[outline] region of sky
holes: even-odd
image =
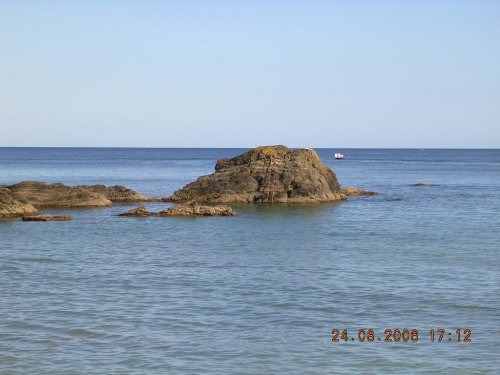
[[[500,0],[369,0],[317,1],[313,0],[193,1],[112,0],[56,1],[0,0],[0,146],[111,147],[251,147],[259,145],[282,144],[292,147],[455,148],[500,148]]]

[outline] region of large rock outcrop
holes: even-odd
[[[73,187],[67,186],[61,183],[56,183],[50,184],[42,182],[25,181],[14,185],[8,186],[12,193],[17,199],[21,199],[30,203],[37,208],[56,207],[103,207],[111,205],[112,202],[103,195],[95,193],[90,190],[86,187],[81,187],[77,186]]]
[[[311,149],[304,149],[292,150],[284,146],[256,147],[243,154],[230,159],[222,159],[218,161],[215,168],[216,172],[210,175],[200,177],[194,182],[177,191],[169,198],[173,201],[181,201],[194,200],[198,202],[241,203],[258,203],[265,202],[288,203],[311,203],[334,202],[347,198],[341,191],[340,186],[333,171],[324,165],[315,151]]]
[[[110,205],[114,202],[139,202],[149,200],[144,196],[130,189],[120,186],[107,187],[103,185],[91,185],[67,186],[61,183],[56,183],[50,184],[42,182],[26,181],[13,185],[5,186],[11,193],[14,198],[29,203],[38,208],[55,207],[105,207]]]
[[[24,201],[16,199],[13,195],[10,189],[0,186],[0,217],[18,217],[26,215],[33,215],[38,212],[36,208],[32,205]]]

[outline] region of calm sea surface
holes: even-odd
[[[49,211],[73,215],[72,222],[40,223],[0,220],[0,374],[276,374],[423,373],[499,374],[500,357],[500,150],[420,150],[318,149],[321,158],[336,172],[342,186],[356,186],[380,192],[380,196],[352,198],[346,203],[312,206],[234,206],[241,216],[232,218],[124,218],[115,216],[131,206],[115,206],[111,208]],[[151,197],[168,195],[200,175],[212,173],[217,158],[236,156],[245,149],[40,149],[0,148],[0,183],[7,184],[29,179],[70,184],[123,184]],[[419,329],[419,342],[385,342],[385,329]],[[349,342],[331,343],[331,329],[348,329]],[[456,342],[455,329],[472,329],[471,343]],[[360,328],[375,330],[375,342],[358,342]],[[446,329],[443,342],[430,342],[429,329]],[[333,161],[335,151],[345,152],[348,160]],[[421,181],[439,185],[419,188],[410,185]],[[166,205],[150,203],[150,209],[163,209]]]

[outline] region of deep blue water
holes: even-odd
[[[233,218],[122,218],[115,215],[131,207],[51,211],[71,214],[74,221],[59,223],[34,223],[0,219],[0,374],[165,374],[236,373],[240,374],[457,373],[469,374],[498,373],[500,362],[500,150],[442,150],[318,149],[320,156],[336,173],[343,186],[357,186],[382,193],[378,196],[353,198],[342,204],[310,206],[234,206],[241,216]],[[201,175],[211,173],[218,158],[238,155],[243,149],[100,149],[0,148],[0,185],[29,179],[70,184],[123,184],[149,196],[165,196]],[[384,330],[419,329],[419,342],[385,342]],[[452,331],[454,341],[430,342],[430,328]],[[349,342],[331,343],[331,329],[348,329]],[[357,342],[359,328],[375,329],[375,342]],[[471,343],[456,342],[455,329],[472,329]],[[345,153],[349,159],[335,162],[331,157],[336,150]],[[410,185],[421,181],[439,185],[419,188]],[[165,207],[161,204],[149,204],[153,210]]]

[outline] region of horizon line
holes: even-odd
[[[210,147],[180,146],[157,146],[153,147],[147,146],[0,146],[0,149],[9,148],[58,148],[62,149],[67,148],[78,149],[251,149],[256,147],[269,146],[278,146],[279,144],[273,145],[248,146],[230,147],[218,147],[214,146]],[[406,150],[500,150],[500,147],[344,147],[340,146],[336,147],[299,147],[282,145],[289,148],[296,149],[305,149],[309,148],[316,149],[383,149]]]

